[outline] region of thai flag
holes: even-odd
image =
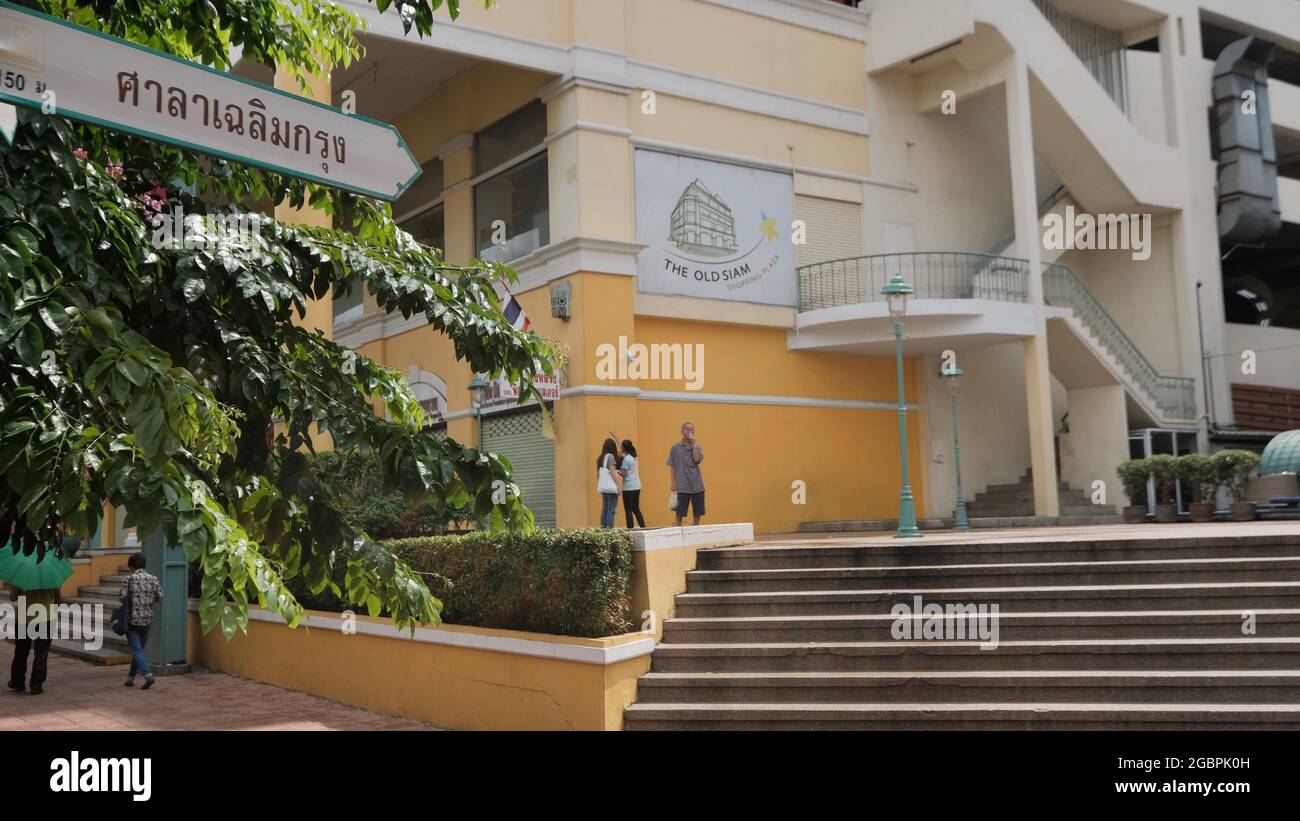
[[[518,302],[513,295],[508,292],[508,299],[503,309],[503,313],[513,328],[517,330],[526,331],[530,329],[531,322]]]

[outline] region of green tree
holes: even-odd
[[[468,506],[497,528],[528,529],[533,525],[506,460],[422,433],[423,415],[400,373],[353,354],[300,324],[310,300],[367,288],[382,309],[426,317],[472,368],[522,381],[531,396],[534,375],[554,373],[555,349],[534,334],[514,331],[500,313],[492,282],[515,274],[489,262],[456,267],[394,226],[389,205],[277,174],[24,109],[12,147],[0,142],[0,533],[28,552],[57,549],[59,528],[92,531],[104,501],[127,508],[126,524],[148,534],[158,528],[202,570],[201,621],[205,632],[219,624],[228,638],[247,625],[247,605],[254,600],[296,625],[303,613],[284,581],[301,576],[316,593],[326,588],[406,626],[437,622],[441,607],[416,573],[340,516],[336,490],[309,468],[312,432],[327,430],[338,450],[378,460],[386,487],[440,505]],[[246,58],[293,72],[300,81],[360,56],[357,17],[323,0],[27,0],[26,6],[187,59],[227,70],[236,45]],[[243,214],[243,203],[279,203],[323,209],[334,217],[334,231],[265,221],[257,232],[217,234],[201,248],[154,248],[150,218],[159,208],[180,205],[187,214]],[[406,29],[427,34],[443,0],[419,0],[396,4]],[[506,489],[505,503],[493,504],[493,486]],[[445,11],[455,18],[459,3],[447,0]]]

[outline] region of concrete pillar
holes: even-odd
[[[1099,480],[1105,483],[1107,509],[1099,509],[1098,513],[1115,513],[1114,506],[1122,502],[1122,488],[1115,468],[1128,457],[1127,412],[1125,390],[1121,384],[1068,390],[1070,432],[1061,436],[1060,458],[1062,476],[1072,488],[1082,490],[1091,497],[1093,482]]]
[[[474,235],[473,189],[469,182],[474,175],[473,158],[473,135],[461,133],[437,149],[437,156],[443,162],[444,188],[443,196],[445,243],[444,254],[447,261],[453,264],[464,264],[478,255]]]
[[[1182,211],[1171,215],[1171,231],[1182,375],[1197,379],[1194,400],[1199,423],[1198,445],[1201,452],[1208,452],[1209,406],[1214,408],[1213,421],[1225,426],[1233,422],[1230,383],[1224,366],[1233,359],[1216,356],[1203,363],[1203,355],[1225,352],[1225,316],[1216,213],[1216,171],[1211,156],[1204,112],[1212,100],[1210,87],[1201,65],[1201,48],[1198,18],[1169,15],[1159,25],[1159,43],[1165,87],[1166,115],[1173,128],[1188,136],[1179,147],[1187,178],[1187,197]],[[1206,402],[1205,374],[1209,381],[1210,403]]]
[[[327,105],[331,104],[331,84],[329,76],[313,76],[309,78],[308,87],[304,92],[292,72],[280,68],[276,73],[274,82],[275,88],[317,100]],[[321,227],[332,227],[332,218],[324,212],[310,207],[294,208],[279,202],[274,208],[274,218],[279,222]],[[308,299],[306,316],[300,324],[307,328],[320,331],[332,338],[333,324],[332,296],[326,295],[323,299]]]
[[[1014,222],[1018,243],[1029,264],[1029,299],[1036,313],[1035,334],[1024,339],[1025,382],[1035,514],[1039,516],[1059,516],[1051,391],[1052,383],[1049,366],[1043,295],[1042,257],[1034,165],[1034,148],[1027,66],[1018,56],[1014,55],[1006,61],[1006,86],[1007,116]]]

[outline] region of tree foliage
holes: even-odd
[[[388,205],[274,173],[23,109],[12,147],[0,144],[0,531],[28,552],[58,549],[59,530],[92,532],[104,502],[127,509],[125,526],[161,533],[203,571],[200,617],[205,632],[220,624],[227,637],[246,627],[248,603],[257,601],[296,625],[303,611],[284,583],[299,576],[316,592],[343,584],[349,597],[405,626],[438,621],[440,606],[417,574],[341,516],[334,489],[309,468],[313,432],[328,431],[337,450],[374,459],[381,466],[385,487],[440,506],[467,506],[498,529],[529,530],[532,522],[505,460],[423,432],[423,414],[401,374],[353,353],[301,325],[310,301],[366,287],[383,310],[424,317],[473,369],[521,381],[531,396],[534,375],[553,372],[554,349],[534,334],[515,331],[500,313],[492,281],[515,277],[507,268],[484,262],[454,266],[395,227]],[[45,0],[26,4],[74,22],[217,68],[228,68],[230,50],[305,77],[349,62],[360,54],[355,16],[322,0]],[[161,207],[181,206],[187,215],[246,215],[249,202],[321,208],[334,216],[335,230],[264,221],[252,232],[212,232],[198,248],[156,243],[151,219]],[[442,0],[390,4],[375,0],[381,11],[393,6],[407,28],[427,34]],[[504,503],[493,504],[494,484],[507,490]]]

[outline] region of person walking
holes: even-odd
[[[597,472],[598,478],[597,487],[602,499],[601,528],[613,529],[617,511],[619,493],[619,488],[616,478],[619,463],[617,442],[612,438],[607,438],[604,443],[601,454],[597,462]]]
[[[24,636],[15,638],[15,647],[8,687],[17,692],[22,692],[25,688],[29,655],[33,655],[29,691],[33,696],[42,693],[47,674],[48,657],[56,627],[55,621],[54,606],[62,601],[60,589],[23,590],[15,586],[9,586],[9,598],[12,603],[21,600],[26,612],[26,628]],[[33,637],[31,633],[37,633],[40,637]]]
[[[137,673],[143,675],[145,680],[142,689],[148,689],[156,682],[144,652],[153,618],[153,604],[164,599],[159,579],[145,571],[146,559],[143,552],[135,552],[128,560],[129,574],[123,588],[122,597],[125,603],[128,627],[126,637],[132,653],[132,658],[125,685],[133,688]]]
[[[667,462],[670,469],[671,488],[673,493],[677,494],[675,512],[675,526],[681,527],[686,508],[691,507],[693,515],[693,524],[698,525],[705,512],[704,495],[704,485],[699,465],[704,459],[702,449],[695,438],[695,429],[693,423],[687,422],[681,426],[682,439],[671,447]]]
[[[637,453],[634,445],[630,440],[624,439],[621,444],[623,456],[619,472],[623,478],[622,485],[622,492],[627,528],[630,530],[634,528],[634,517],[637,524],[640,528],[645,528],[645,521],[640,508],[639,502],[641,487],[637,457]]]

